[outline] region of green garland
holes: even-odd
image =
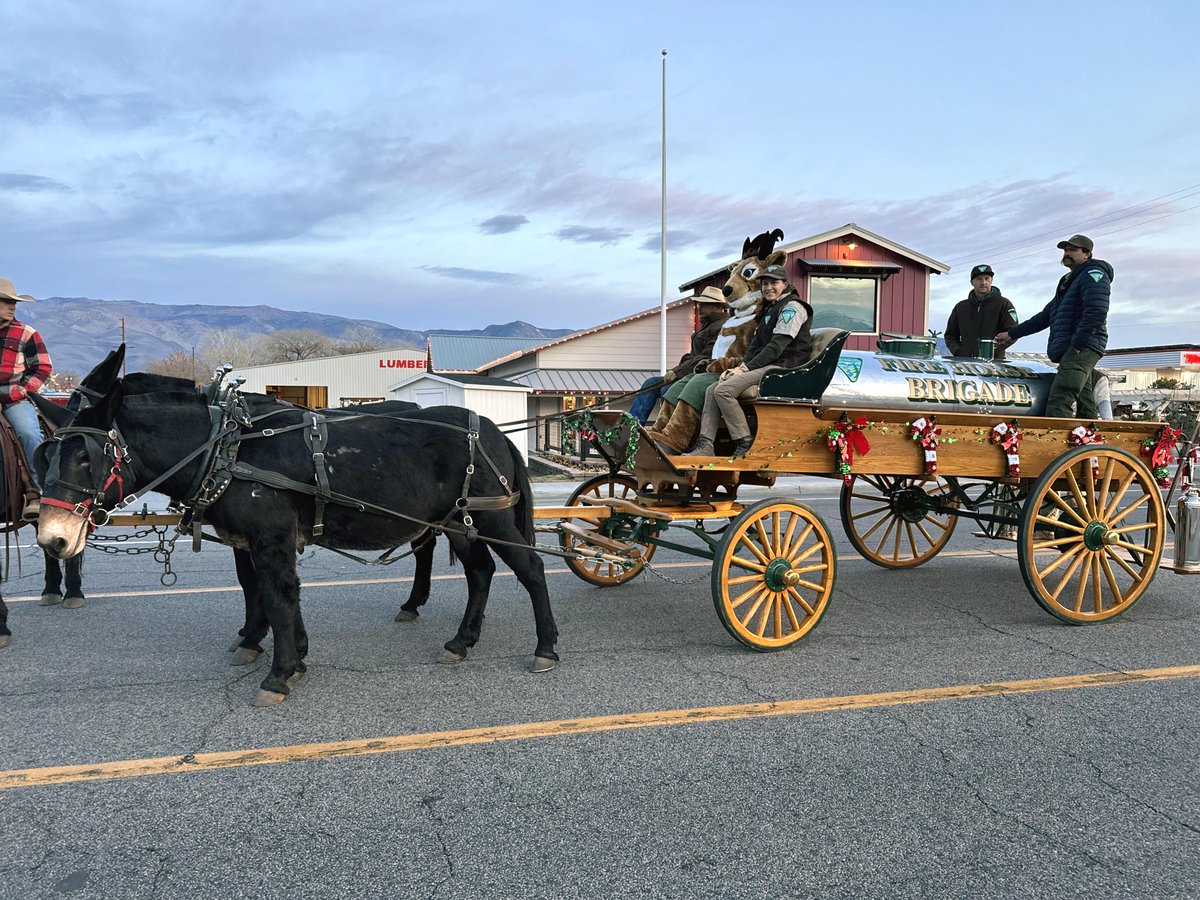
[[[573,447],[578,435],[589,441],[611,446],[622,436],[623,430],[628,423],[628,441],[625,454],[624,467],[633,472],[640,435],[639,422],[627,412],[623,412],[611,429],[596,431],[591,408],[586,408],[573,415],[563,419],[561,431],[563,448]]]

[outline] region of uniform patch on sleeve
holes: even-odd
[[[790,323],[795,316],[795,310],[789,307],[784,309],[781,315],[781,321],[785,324]]]
[[[1102,272],[1093,270],[1089,272],[1089,273],[1095,282],[1100,282],[1104,276]]]
[[[1018,318],[1017,313],[1015,309],[1009,309],[1008,313],[1010,318],[1014,323],[1018,322]]]

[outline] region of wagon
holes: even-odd
[[[1043,609],[1068,624],[1095,624],[1120,616],[1144,595],[1160,566],[1170,519],[1163,496],[1165,467],[1179,433],[1162,423],[1063,419],[1033,414],[1044,407],[1054,369],[1034,363],[946,360],[885,345],[880,352],[843,351],[848,331],[819,337],[817,355],[802,368],[769,374],[747,409],[755,434],[745,458],[673,456],[653,441],[636,421],[620,410],[586,409],[572,423],[609,464],[609,471],[582,483],[563,508],[537,510],[539,517],[562,519],[546,528],[557,532],[563,548],[581,552],[567,564],[585,582],[604,587],[628,583],[648,568],[660,546],[712,561],[711,592],[717,615],[732,637],[753,650],[773,651],[792,646],[814,628],[830,605],[838,562],[829,525],[804,501],[776,495],[744,505],[737,496],[742,485],[773,485],[779,475],[825,476],[842,479],[839,509],[842,526],[854,550],[876,565],[891,569],[914,568],[938,556],[963,517],[979,524],[983,538],[1000,539],[1015,532],[1017,562],[1026,587]],[[733,443],[718,440],[717,449],[729,453]]]

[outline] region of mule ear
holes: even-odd
[[[115,382],[125,359],[126,344],[122,343],[117,349],[113,350],[82,379],[81,383],[96,393],[101,394],[107,393]]]
[[[56,428],[64,424],[72,415],[70,411],[37,392],[28,394],[28,398],[32,401],[40,413]]]
[[[765,265],[783,265],[786,261],[787,257],[787,253],[782,250],[778,250],[770,253],[765,259]]]
[[[121,407],[124,396],[124,388],[122,382],[116,381],[103,396],[96,400],[94,405],[84,410],[78,415],[76,419],[86,419],[89,424],[95,427],[108,427],[112,425]]]

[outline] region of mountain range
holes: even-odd
[[[117,346],[125,335],[128,371],[137,371],[148,362],[199,347],[209,332],[230,329],[253,338],[283,329],[310,329],[334,339],[366,329],[376,332],[388,348],[410,347],[425,348],[428,334],[440,334],[542,338],[548,340],[572,333],[572,329],[542,329],[521,321],[470,330],[412,330],[370,320],[283,309],[268,306],[184,305],[159,304],[139,301],[114,301],[77,297],[50,297],[18,310],[18,319],[37,328],[45,341],[57,371],[84,375],[111,349]]]

